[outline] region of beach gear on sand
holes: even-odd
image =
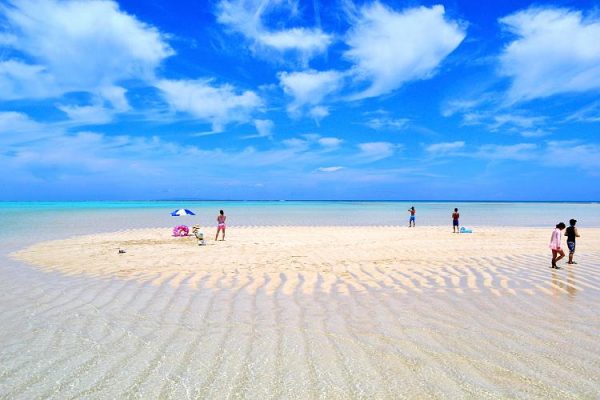
[[[180,209],[176,210],[175,209],[172,213],[171,211],[171,216],[175,216],[192,215],[196,215],[191,210],[187,209]]]
[[[467,228],[465,227],[461,227],[460,229],[460,233],[471,233],[473,232],[472,229]]]
[[[205,242],[203,233],[199,231],[200,226],[199,225],[195,225],[192,227],[192,231],[194,235],[197,239],[198,241],[198,245],[201,246],[205,245]]]
[[[188,236],[189,232],[189,228],[187,226],[183,225],[178,225],[173,228],[173,236],[179,237]]]
[[[187,226],[183,225],[178,225],[173,228],[173,236],[178,237],[184,236],[188,236],[189,234],[189,229]],[[196,215],[191,210],[187,209],[178,209],[171,212],[171,216],[175,216]]]

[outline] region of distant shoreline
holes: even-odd
[[[273,203],[283,202],[300,203],[443,203],[441,204],[450,203],[474,203],[497,204],[600,204],[600,200],[545,200],[541,201],[535,200],[368,200],[358,200],[354,199],[342,200],[327,200],[309,199],[305,200],[283,199],[256,200],[250,199],[241,200],[229,199],[187,199],[163,199],[157,200],[153,199],[147,200],[52,200],[0,200],[0,204],[19,203],[132,203],[145,202],[160,203],[183,202],[191,202],[232,203],[236,202],[245,203],[250,202]]]

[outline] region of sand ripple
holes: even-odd
[[[600,391],[600,317],[600,257],[599,232],[587,230],[577,255],[578,265],[554,272],[548,268],[547,230],[480,230],[472,236],[451,235],[446,228],[425,228],[413,231],[403,228],[243,228],[231,230],[228,241],[200,248],[190,239],[173,239],[157,229],[123,232],[42,243],[17,253],[15,257],[66,276],[51,285],[41,280],[27,289],[0,282],[0,299],[11,299],[12,311],[1,315],[0,394],[2,398],[421,398],[597,398]],[[128,249],[126,254],[116,254],[118,246]]]

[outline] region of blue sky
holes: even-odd
[[[597,3],[571,1],[539,3],[511,1],[491,2],[227,0],[209,2],[12,0],[0,2],[0,178],[1,200],[202,199],[416,199],[525,200],[600,200],[600,9]]]

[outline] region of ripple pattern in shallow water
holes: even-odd
[[[260,273],[250,271],[149,274],[143,282],[116,278],[62,277],[49,283],[39,279],[29,288],[4,279],[0,284],[2,302],[11,307],[0,315],[0,391],[2,398],[385,398],[420,397],[459,398],[596,398],[600,392],[600,321],[598,317],[600,302],[600,253],[578,253],[579,265],[554,272],[547,268],[547,256],[470,257],[449,263],[438,261],[410,268],[390,264],[361,266],[346,273],[291,271]]]

